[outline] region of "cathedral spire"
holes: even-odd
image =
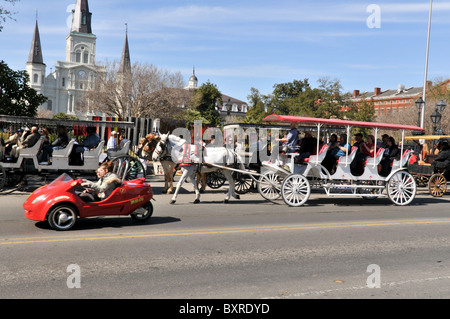
[[[92,14],[89,10],[88,0],[77,0],[76,6],[73,12],[73,16],[72,23],[71,32],[85,33],[90,34],[92,33],[91,22],[91,18]]]
[[[126,32],[125,41],[123,49],[122,55],[118,72],[123,74],[126,73],[131,73],[131,62],[129,49],[128,38],[128,26],[126,23]]]
[[[33,37],[29,54],[28,63],[33,63],[44,64],[43,61],[42,51],[40,37],[37,18],[36,21]]]

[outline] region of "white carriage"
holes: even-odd
[[[344,196],[370,198],[387,197],[396,205],[402,206],[410,204],[416,195],[416,185],[414,177],[405,169],[411,152],[403,148],[405,131],[424,131],[420,127],[405,125],[317,118],[293,116],[269,115],[263,120],[267,122],[295,122],[301,125],[312,125],[316,126],[317,140],[316,154],[311,156],[300,163],[296,163],[295,158],[300,154],[296,153],[280,154],[276,161],[265,162],[261,163],[266,170],[261,172],[258,184],[258,190],[263,197],[270,200],[274,200],[280,197],[290,206],[300,206],[306,203],[313,189],[324,191],[329,196]],[[386,176],[381,176],[377,170],[384,152],[384,148],[378,148],[375,142],[374,156],[367,159],[363,173],[359,176],[353,175],[350,166],[356,155],[357,147],[353,148],[338,160],[335,172],[331,173],[321,164],[327,152],[327,145],[319,145],[322,129],[326,127],[331,128],[345,128],[347,133],[347,144],[351,143],[350,139],[352,128],[365,128],[373,130],[376,142],[380,130],[400,130],[402,135],[402,142],[400,146],[400,159],[393,162],[390,173]]]
[[[58,174],[62,172],[67,172],[76,175],[94,174],[100,163],[107,158],[114,161],[115,167],[115,171],[124,179],[128,179],[145,176],[145,171],[140,161],[135,157],[128,155],[132,143],[128,140],[120,150],[111,152],[107,155],[105,152],[105,142],[102,138],[95,149],[83,151],[82,162],[74,163],[69,159],[75,147],[79,146],[76,139],[73,137],[65,148],[53,150],[51,162],[45,164],[39,163],[39,156],[42,151],[44,140],[43,136],[32,147],[19,149],[17,158],[12,158],[6,155],[5,146],[0,143],[0,189],[6,186],[14,186],[18,184],[23,180],[24,176],[33,174],[46,176],[53,173]],[[2,130],[16,128],[36,126],[50,128],[59,126],[63,126],[69,128],[96,127],[99,131],[104,131],[108,128],[112,130],[115,129],[129,129],[134,128],[134,123],[130,122],[104,121],[91,121],[29,118],[2,115],[0,118],[0,125]]]

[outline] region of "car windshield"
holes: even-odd
[[[46,186],[49,188],[55,187],[59,185],[73,180],[68,174],[64,173],[61,175],[49,184]]]

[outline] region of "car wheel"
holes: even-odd
[[[53,208],[48,215],[48,223],[52,229],[60,231],[67,230],[73,227],[76,222],[77,218],[77,211],[73,206],[69,205],[60,205]]]
[[[143,222],[147,220],[152,216],[153,212],[153,206],[151,202],[149,201],[143,206],[137,209],[132,213],[131,212],[131,217],[134,221],[139,222]]]

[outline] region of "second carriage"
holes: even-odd
[[[269,200],[274,200],[281,197],[287,205],[298,207],[306,203],[310,196],[312,190],[322,190],[329,196],[341,196],[370,198],[387,197],[396,205],[404,206],[410,204],[415,197],[417,189],[414,177],[406,170],[407,165],[412,150],[404,148],[404,139],[406,131],[423,131],[423,129],[415,126],[368,122],[278,115],[268,115],[264,120],[268,122],[282,122],[289,123],[294,122],[300,125],[313,125],[317,134],[317,142],[315,155],[311,155],[300,162],[296,160],[298,153],[281,154],[274,160],[262,162],[262,171],[252,176],[258,176],[258,190],[263,197]],[[351,165],[357,153],[357,147],[353,148],[340,158],[336,166],[336,171],[331,174],[322,164],[327,152],[327,144],[320,145],[321,135],[325,127],[330,128],[345,129],[347,137],[347,145],[351,142],[349,138],[353,128],[373,129],[376,142],[380,130],[401,131],[402,140],[400,147],[400,157],[392,162],[390,168],[390,173],[385,176],[380,175],[378,167],[386,149],[378,147],[375,142],[374,156],[366,160],[364,171],[361,175],[352,174]]]
[[[27,175],[41,175],[45,176],[53,173],[58,175],[62,172],[67,172],[73,175],[87,175],[94,174],[100,163],[106,158],[112,159],[115,165],[114,171],[125,179],[131,179],[139,177],[145,177],[145,170],[138,158],[128,155],[131,148],[131,141],[126,141],[121,149],[107,153],[104,152],[105,145],[105,141],[101,140],[95,148],[83,152],[82,161],[73,162],[71,156],[78,145],[77,139],[72,138],[66,146],[58,150],[53,150],[51,164],[45,163],[40,163],[39,156],[42,151],[44,140],[42,136],[33,146],[19,150],[16,158],[12,158],[5,153],[5,146],[0,144],[0,190],[4,187],[11,187],[20,184]],[[8,129],[34,126],[55,127],[68,127],[72,129],[82,130],[87,127],[97,127],[103,129],[130,129],[134,127],[134,123],[130,122],[104,121],[93,121],[50,119],[40,119],[23,117],[5,116],[1,116],[0,121],[2,128],[8,128]]]

